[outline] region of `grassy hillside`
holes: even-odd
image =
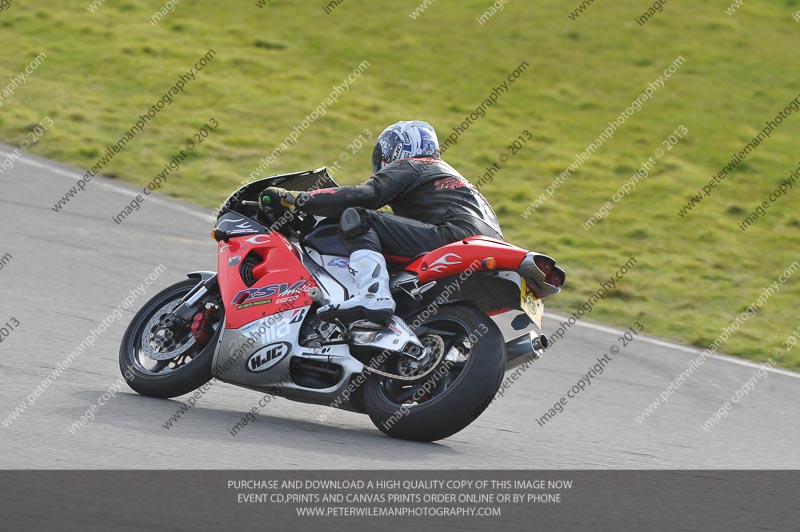
[[[324,0],[223,3],[207,0],[180,3],[154,26],[147,21],[163,6],[160,0],[107,2],[91,13],[84,2],[14,2],[0,14],[0,89],[42,51],[48,57],[0,107],[0,140],[16,145],[33,125],[50,116],[54,125],[30,150],[86,169],[210,49],[217,55],[101,173],[145,186],[211,117],[220,124],[159,192],[214,207],[271,152],[365,59],[369,67],[265,170],[264,175],[346,161],[334,174],[343,183],[356,183],[367,177],[371,145],[353,154],[346,146],[366,128],[376,133],[394,120],[416,118],[432,122],[443,140],[524,60],[530,66],[447,151],[447,160],[475,182],[526,129],[534,135],[482,189],[496,207],[510,241],[555,255],[568,271],[568,286],[550,307],[572,313],[631,256],[639,263],[587,317],[624,327],[639,319],[650,333],[705,347],[800,255],[799,192],[790,191],[745,232],[736,225],[796,168],[800,116],[789,117],[685,218],[675,213],[798,94],[796,53],[800,27],[791,17],[800,7],[796,0],[748,0],[732,16],[725,13],[730,1],[670,2],[642,26],[636,22],[649,3],[631,0],[594,2],[574,20],[569,17],[579,0],[508,1],[503,10],[480,24],[476,19],[493,5],[489,1],[435,0],[414,19],[409,16],[419,3],[344,0],[327,14]],[[720,350],[765,361],[797,327],[798,282],[792,277]],[[522,213],[678,56],[684,59],[678,70],[529,217]],[[588,232],[582,226],[681,125],[689,131],[609,214]],[[787,353],[781,364],[800,369],[799,347]],[[61,181],[44,193],[55,203],[64,192]]]

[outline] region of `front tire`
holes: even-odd
[[[440,307],[436,314],[423,321],[415,331],[423,342],[432,345],[442,345],[446,353],[435,369],[420,381],[410,385],[374,374],[370,375],[366,381],[364,394],[366,410],[376,427],[386,434],[397,438],[428,442],[446,438],[464,429],[480,415],[499,389],[505,370],[505,345],[501,331],[491,319],[475,307],[463,305]],[[398,375],[398,369],[408,360],[398,356],[388,358],[380,369]],[[437,334],[442,341],[433,339]]]
[[[133,318],[122,339],[119,355],[120,370],[128,385],[135,391],[142,395],[159,398],[169,398],[183,395],[196,389],[212,379],[211,369],[216,342],[223,328],[224,321],[220,318],[218,323],[209,325],[208,333],[201,343],[195,337],[186,337],[180,341],[175,357],[169,358],[171,354],[168,350],[163,356],[145,345],[146,335],[150,334],[157,317],[173,308],[189,291],[197,285],[198,281],[189,279],[175,284],[163,290],[146,303]],[[148,353],[157,358],[151,358]]]

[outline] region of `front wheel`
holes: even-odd
[[[505,346],[502,334],[492,319],[473,306],[455,305],[438,308],[438,312],[426,319],[410,318],[409,323],[420,322],[415,331],[429,353],[428,365],[417,366],[409,359],[400,355],[388,357],[380,367],[384,372],[410,377],[423,374],[422,379],[410,383],[372,373],[366,381],[364,394],[366,410],[376,427],[390,436],[417,441],[434,441],[448,437],[465,428],[479,416],[500,387],[505,369]],[[435,363],[436,369],[430,370]]]
[[[122,340],[119,356],[120,369],[126,381],[131,388],[142,395],[161,398],[168,398],[183,395],[196,389],[212,379],[211,369],[215,345],[224,323],[222,310],[212,302],[202,305],[195,316],[191,329],[176,335],[162,326],[162,318],[168,315],[177,307],[184,296],[196,286],[198,281],[189,279],[172,285],[156,295],[136,314],[128,327]]]

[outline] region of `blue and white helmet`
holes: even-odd
[[[437,136],[433,127],[425,121],[400,121],[388,127],[379,135],[374,148],[372,158],[373,174],[377,172],[390,163],[404,158],[427,157],[440,158],[440,150]]]

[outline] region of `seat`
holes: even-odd
[[[350,255],[338,236],[338,223],[334,222],[323,222],[304,237],[303,243],[324,255],[346,256]]]
[[[325,255],[346,256],[350,255],[338,236],[338,222],[323,222],[304,237],[303,244],[308,246],[314,249],[321,254]],[[384,253],[387,263],[396,266],[404,266],[429,252],[423,252],[413,258],[403,257]]]

